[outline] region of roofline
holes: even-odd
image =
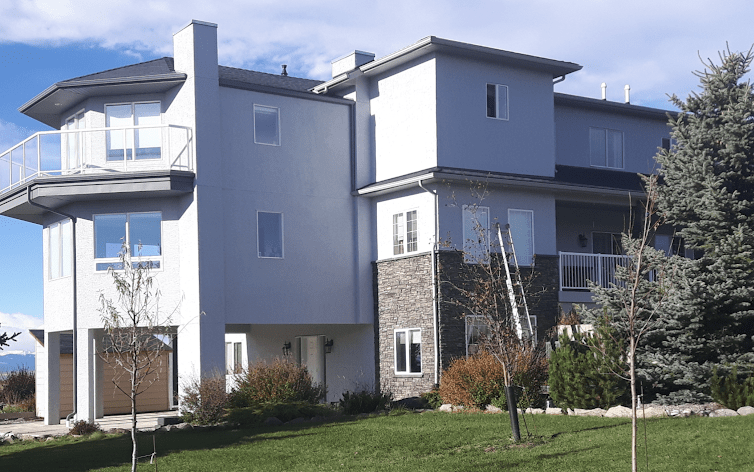
[[[651,118],[661,119],[666,121],[669,115],[676,117],[680,113],[675,111],[637,105],[578,96],[555,92],[554,95],[554,101],[555,105],[568,106],[611,112],[618,112],[622,114],[631,114]]]

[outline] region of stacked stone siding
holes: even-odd
[[[374,267],[375,275],[375,328],[377,355],[376,373],[380,388],[384,391],[392,392],[396,399],[417,396],[432,389],[434,385],[434,366],[435,345],[434,341],[431,254],[425,254],[376,262]],[[421,374],[395,374],[395,351],[394,330],[404,328],[421,328]]]

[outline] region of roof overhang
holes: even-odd
[[[619,113],[625,115],[668,121],[668,115],[677,118],[678,112],[636,105],[628,103],[623,103],[571,95],[560,93],[554,93],[554,99],[555,107],[560,106],[587,109],[612,113]]]
[[[369,62],[351,71],[338,76],[313,88],[314,93],[324,93],[330,90],[348,86],[352,80],[361,75],[374,75],[399,66],[422,56],[433,53],[439,53],[491,62],[496,62],[517,67],[549,73],[555,78],[580,70],[583,66],[573,63],[560,61],[523,54],[429,36],[408,47],[377,60]]]
[[[56,83],[17,109],[22,113],[56,129],[60,127],[61,114],[81,101],[91,97],[110,95],[122,95],[156,93],[161,93],[183,83],[186,79],[187,74],[175,72],[165,74],[133,77],[78,80],[73,80]]]

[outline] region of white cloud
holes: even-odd
[[[19,143],[34,133],[34,131],[0,119],[0,153],[4,152],[13,146]]]
[[[37,317],[32,316],[19,313],[9,314],[0,312],[0,332],[7,332],[8,334],[20,332],[19,336],[1,351],[0,354],[20,353],[17,351],[22,351],[25,353],[33,353],[35,349],[35,339],[27,332],[31,329],[37,329],[42,326],[43,320]]]

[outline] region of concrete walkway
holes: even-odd
[[[52,436],[61,436],[67,434],[69,430],[65,423],[65,419],[62,419],[58,425],[45,425],[43,420],[0,424],[0,439],[7,433],[11,433],[20,438],[24,435],[41,438]],[[179,413],[176,411],[158,412],[137,414],[137,427],[139,430],[146,429],[153,429],[158,426],[157,422],[159,417],[178,417]],[[116,415],[106,416],[95,421],[104,432],[114,428],[130,429],[131,425],[131,416],[130,415]]]

